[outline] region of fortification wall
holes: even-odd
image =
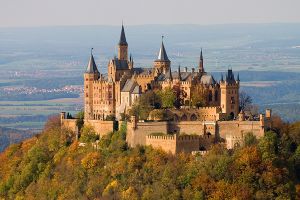
[[[108,121],[92,120],[85,120],[84,123],[87,124],[88,124],[94,127],[95,132],[101,136],[105,135],[113,131],[114,129],[114,122],[112,121]]]
[[[74,132],[78,131],[77,130],[76,121],[76,119],[61,119],[61,125],[66,128]]]
[[[154,148],[159,149],[165,150],[163,151],[169,152],[173,154],[184,152],[185,153],[190,153],[193,151],[198,151],[199,149],[199,136],[184,135],[182,136],[172,135],[156,136],[148,135],[146,138],[146,145],[150,145]]]
[[[136,127],[132,127],[132,123],[128,121],[127,126],[127,135],[126,139],[129,146],[133,147],[137,145],[145,145],[146,143],[146,136],[152,133],[168,133],[168,122],[137,122]]]
[[[185,135],[181,136],[178,136],[176,139],[176,153],[184,152],[185,153],[190,153],[194,151],[199,151],[199,147],[200,145],[199,140],[199,136],[193,135]]]
[[[204,133],[204,129],[203,122],[199,121],[181,121],[179,122],[172,121],[168,122],[168,129],[169,133],[184,133],[190,135],[190,134],[203,135]]]
[[[218,132],[220,137],[224,139],[229,135],[234,136],[239,136],[243,137],[246,133],[251,132],[258,138],[262,137],[264,134],[264,128],[261,123],[260,121],[219,121],[218,123],[217,121],[218,127]]]
[[[151,145],[153,148],[157,149],[161,149],[167,152],[169,152],[173,154],[176,154],[176,136],[154,136],[148,135],[146,138],[146,145]]]

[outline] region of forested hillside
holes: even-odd
[[[273,130],[266,133],[265,137],[259,140],[255,139],[250,133],[245,139],[245,147],[229,151],[218,145],[214,146],[210,152],[204,156],[197,156],[180,154],[176,156],[147,147],[128,148],[125,141],[125,126],[119,131],[108,135],[100,141],[97,149],[90,142],[84,147],[80,146],[71,133],[66,130],[61,130],[58,118],[51,118],[42,133],[19,144],[12,145],[0,154],[0,197],[7,199],[137,199],[263,199],[300,199],[300,123],[286,124],[279,119],[275,119]],[[92,137],[86,137],[89,141],[93,141]],[[86,128],[84,134],[89,134]]]

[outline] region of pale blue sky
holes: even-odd
[[[76,25],[120,25],[123,18],[125,25],[152,24],[216,24],[239,23],[259,23],[282,22],[300,22],[300,0],[146,0],[49,0],[0,0],[0,27],[37,26]]]

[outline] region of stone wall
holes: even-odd
[[[132,124],[133,123],[129,122],[127,124],[127,133],[126,140],[129,145],[129,146],[133,147],[139,145],[145,145],[146,143],[146,136],[152,133],[164,133],[164,134],[168,133],[168,122],[138,122],[137,121],[136,126],[132,126]]]
[[[258,138],[262,137],[264,134],[264,127],[263,127],[261,122],[259,121],[219,121],[218,123],[217,121],[218,127],[218,134],[220,138],[226,139],[227,135],[238,136],[244,137],[245,134],[249,132],[251,132]]]
[[[114,129],[114,123],[113,121],[109,121],[91,120],[84,120],[84,124],[86,125],[90,125],[94,127],[95,132],[101,136],[105,135],[113,131]],[[74,132],[77,132],[76,119],[63,119],[62,117],[61,121],[61,125],[66,128],[69,129]]]
[[[95,131],[96,131],[96,133],[100,135],[100,137],[109,133],[113,131],[114,129],[114,121],[108,121],[92,120],[85,120],[84,123],[93,126]]]
[[[74,132],[77,132],[76,119],[61,119],[61,125],[66,128]]]
[[[150,145],[154,148],[163,150],[170,153],[175,154],[183,152],[186,153],[190,153],[193,151],[199,151],[199,136],[194,136],[186,135],[180,136],[176,135],[172,135],[156,136],[148,135],[146,138],[146,145]]]
[[[258,138],[263,137],[265,128],[263,125],[262,121],[178,121],[180,122],[172,121],[166,121],[162,122],[136,122],[133,126],[133,122],[128,122],[127,127],[127,135],[126,139],[130,147],[134,147],[137,145],[146,145],[146,137],[152,133],[161,133],[165,134],[172,133],[177,134],[183,136],[179,134],[190,135],[195,135],[200,136],[199,140],[198,149],[199,151],[199,146],[204,149],[208,150],[213,143],[218,142],[226,142],[227,139],[232,138],[238,138],[239,141],[231,141],[234,143],[229,144],[230,148],[237,142],[241,143],[246,133],[251,132]],[[188,150],[190,145],[186,143],[182,143],[182,148],[187,148]],[[169,146],[172,144],[164,144]],[[165,148],[169,149],[172,147],[167,147]],[[157,145],[162,145],[162,142]],[[154,147],[157,146],[153,144]]]

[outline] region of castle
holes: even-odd
[[[222,74],[221,81],[216,81],[214,77],[205,71],[202,49],[200,54],[198,66],[189,71],[187,67],[183,69],[178,65],[176,72],[172,70],[170,61],[162,39],[157,59],[154,60],[153,67],[149,68],[136,67],[131,54],[128,59],[128,45],[125,34],[124,26],[122,24],[120,39],[118,45],[118,56],[111,59],[108,63],[108,74],[102,74],[100,73],[95,62],[92,52],[84,75],[84,120],[86,124],[91,124],[100,135],[102,135],[114,130],[114,122],[107,120],[114,118],[120,123],[122,113],[127,115],[132,107],[142,95],[149,91],[162,91],[169,87],[180,92],[181,100],[180,105],[176,108],[167,109],[168,116],[172,116],[170,120],[155,120],[149,116],[149,121],[140,121],[137,116],[132,116],[127,123],[127,141],[130,146],[143,145],[152,145],[153,147],[162,148],[173,153],[184,151],[187,152],[209,149],[210,144],[224,141],[228,148],[232,148],[236,145],[241,143],[246,132],[251,132],[258,137],[262,137],[266,125],[269,125],[269,120],[271,116],[271,110],[267,111],[266,116],[261,115],[259,121],[246,121],[243,111],[239,111],[239,92],[240,84],[239,75],[235,76],[231,68],[228,70],[224,78]],[[61,115],[62,124],[74,130],[76,125],[73,119],[66,119],[64,112]],[[195,96],[200,97],[202,105],[196,107]],[[167,134],[162,136],[152,136],[156,132]]]

